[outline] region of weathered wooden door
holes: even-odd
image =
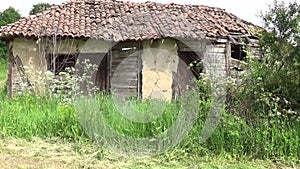
[[[135,97],[135,98],[140,96],[140,85],[141,81],[140,72],[140,62],[139,51],[135,48],[131,48],[127,50],[123,50],[127,48],[118,48],[112,51],[111,64],[111,73],[110,71],[111,79],[111,91],[115,96],[119,97],[128,98]]]

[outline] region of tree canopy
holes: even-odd
[[[242,80],[242,84],[237,88],[239,89],[232,92],[236,94],[234,101],[238,103],[238,107],[237,112],[243,112],[248,116],[248,119],[252,119],[267,116],[271,121],[275,117],[283,119],[290,116],[289,120],[294,119],[300,120],[300,38],[300,5],[296,2],[291,2],[287,4],[275,0],[273,4],[269,8],[267,12],[261,15],[264,22],[264,30],[260,36],[260,42],[264,55],[261,61],[254,60],[249,59],[248,69],[249,69]]]
[[[265,51],[266,55],[266,64],[270,67],[273,72],[269,74],[269,79],[273,76],[273,80],[268,84],[268,88],[274,90],[277,94],[290,100],[293,107],[300,108],[300,97],[299,99],[300,91],[300,23],[300,5],[296,2],[285,4],[283,1],[281,2],[274,1],[274,6],[263,16],[265,31],[260,38],[262,47]]]
[[[17,10],[12,7],[9,7],[9,8],[0,13],[0,26],[6,25],[7,24],[12,23],[16,21],[21,18],[21,16]]]
[[[21,16],[17,10],[12,7],[9,7],[9,8],[0,13],[0,26],[6,25],[7,24],[12,23],[16,21],[21,18]],[[7,45],[3,42],[0,41],[0,62],[7,60]]]
[[[51,6],[53,6],[48,3],[40,3],[33,5],[33,6],[29,13],[30,15],[34,15],[35,14],[43,11],[51,7]]]
[[[261,37],[262,46],[265,50],[267,55],[267,59],[272,66],[274,67],[276,71],[283,69],[297,69],[298,65],[300,62],[300,57],[299,53],[300,49],[300,6],[297,2],[286,4],[283,1],[281,2],[274,1],[274,5],[266,14],[262,15],[264,22],[265,31]]]

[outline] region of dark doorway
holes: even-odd
[[[191,81],[199,78],[201,73],[203,72],[202,67],[202,63],[200,59],[200,56],[194,52],[190,51],[178,51],[179,61],[178,65],[178,69],[176,75],[173,75],[173,83],[172,87],[173,93],[173,98],[175,98],[178,96],[182,95],[186,92],[187,88]]]
[[[102,91],[107,91],[109,87],[108,78],[108,72],[109,66],[108,57],[109,56],[105,55],[102,60],[98,68],[98,70],[96,76],[95,83],[98,88],[99,86],[99,90]]]

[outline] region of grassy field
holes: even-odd
[[[170,150],[163,154],[154,157],[141,159],[118,157],[114,154],[108,153],[106,149],[101,150],[101,145],[94,145],[82,132],[82,130],[76,119],[72,114],[72,109],[61,105],[53,99],[41,98],[37,98],[30,96],[12,98],[12,100],[3,97],[0,101],[0,168],[171,168],[184,168],[225,169],[230,168],[234,169],[283,168],[299,168],[299,154],[296,153],[299,148],[299,131],[277,131],[275,127],[272,136],[265,132],[261,132],[262,128],[252,129],[248,128],[247,130],[243,127],[244,123],[236,123],[233,116],[225,116],[217,129],[209,140],[201,145],[198,141],[199,133],[197,128],[178,146],[174,149]],[[123,130],[118,132],[141,133],[145,131],[143,126],[136,126],[132,128],[120,120],[111,120],[116,127],[122,125]],[[120,116],[113,116],[113,119],[118,119]],[[283,141],[280,135],[284,136]]]
[[[42,98],[33,96],[16,97],[13,99],[8,99],[3,92],[0,98],[0,168],[101,168],[184,168],[225,169],[258,169],[262,168],[292,169],[299,168],[300,160],[299,156],[300,144],[300,126],[296,123],[287,123],[287,126],[273,127],[262,125],[255,127],[247,125],[245,121],[235,116],[225,113],[222,118],[219,126],[209,140],[201,145],[199,142],[199,132],[203,123],[203,115],[199,114],[199,118],[198,123],[180,145],[165,153],[154,157],[139,159],[133,158],[119,157],[108,152],[92,142],[83,131],[74,112],[74,107],[66,105],[61,105],[60,100],[46,97]],[[170,104],[162,116],[150,125],[141,124],[130,122],[117,113],[112,107],[112,100],[106,97],[104,100],[99,100],[103,106],[101,108],[110,124],[118,133],[129,135],[133,137],[146,137],[150,135],[158,134],[171,125],[174,120],[174,113],[178,108],[176,105]],[[6,66],[0,66],[0,89],[2,90],[6,80]],[[137,108],[142,109],[153,106],[145,101],[142,105],[137,103]]]

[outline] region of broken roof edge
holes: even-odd
[[[70,0],[59,5],[55,5],[48,9],[39,13],[22,18],[15,23],[9,24],[0,28],[0,40],[9,39],[20,36],[25,38],[35,36],[56,36],[81,38],[85,37],[89,38],[102,39],[98,37],[100,36],[104,39],[109,40],[114,38],[112,34],[116,33],[115,40],[119,41],[147,39],[156,38],[160,38],[167,34],[171,34],[171,37],[175,38],[182,35],[182,33],[187,33],[186,29],[176,23],[176,24],[170,26],[176,26],[177,30],[169,32],[169,24],[171,24],[175,21],[180,21],[184,20],[189,22],[192,26],[193,27],[198,27],[188,31],[189,35],[186,36],[196,36],[193,34],[203,31],[206,37],[217,37],[220,35],[230,34],[233,30],[239,33],[244,32],[248,37],[255,36],[255,29],[261,30],[261,27],[258,26],[244,20],[228,12],[224,9],[215,7],[211,7],[203,5],[184,5],[172,3],[166,4],[148,1],[144,3],[134,2],[127,2],[115,0]],[[106,11],[107,16],[103,17],[99,15],[101,23],[96,20],[92,20],[89,25],[86,21],[83,29],[81,25],[70,25],[74,27],[67,27],[66,32],[64,27],[60,27],[54,23],[56,22],[59,24],[68,24],[64,22],[75,22],[72,19],[65,21],[61,19],[62,15],[68,15],[63,7],[69,8],[72,10],[79,10],[85,7],[86,3],[98,3],[103,6],[108,5],[117,5],[117,7],[121,7],[120,3],[131,8],[138,8],[138,13],[136,13],[144,16],[139,16],[132,14],[128,15],[125,11],[117,13],[119,15],[112,15]],[[154,14],[151,19],[159,19],[154,21],[156,22],[151,24],[152,28],[161,29],[156,32],[150,32],[146,35],[135,33],[134,36],[138,35],[141,37],[127,37],[133,32],[127,32],[119,28],[115,29],[114,24],[120,23],[129,29],[140,28],[138,27],[131,27],[130,22],[125,21],[130,20],[137,21],[137,26],[144,24],[145,20],[141,19],[150,13]],[[97,34],[93,35],[93,24],[96,24],[96,29],[104,28],[110,31],[107,35],[96,32]],[[88,16],[84,19],[91,19],[89,14],[84,13],[79,16],[81,22],[83,16]],[[149,13],[145,13],[144,9],[139,9],[141,7],[135,5],[142,5],[142,8],[147,7]],[[119,2],[120,4],[101,4],[103,2]],[[226,20],[230,19],[229,26],[226,22],[223,26],[224,16]],[[161,10],[156,8],[168,8],[168,10]],[[200,17],[203,12],[207,16]],[[161,13],[165,13],[164,17],[161,17]],[[78,3],[79,7],[74,4],[71,3]],[[110,23],[112,18],[114,23]],[[46,32],[46,27],[50,30]],[[65,6],[69,4],[74,6]],[[197,10],[200,14],[196,14]],[[101,8],[101,11],[106,10]],[[211,17],[208,19],[205,17]],[[165,31],[161,33],[160,31]]]
[[[138,42],[149,40],[166,39],[168,38],[173,39],[180,42],[189,41],[202,41],[204,40],[210,42],[225,43],[228,41],[235,43],[235,41],[230,40],[233,39],[242,39],[249,40],[247,39],[254,40],[259,40],[259,37],[255,36],[242,36],[244,35],[237,36],[225,35],[227,36],[209,37],[208,36],[201,38],[192,38],[172,37],[168,36],[162,37],[156,37],[144,39],[127,39],[123,41],[115,41],[112,39],[109,40],[101,38],[92,38],[82,37],[62,36],[57,36],[60,38],[55,38],[57,40],[83,40],[81,41],[96,40],[103,41],[115,44],[120,42],[121,43],[133,41]],[[53,40],[54,38],[54,36],[39,36],[41,37],[33,36],[9,36],[4,39],[0,39],[1,40],[8,43],[9,42],[14,40],[15,39],[19,39],[38,40],[45,38],[50,39],[48,40]]]

